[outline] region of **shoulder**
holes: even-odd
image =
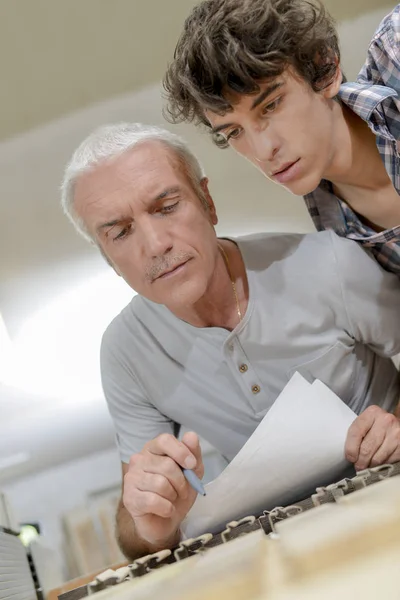
[[[348,239],[333,235],[332,240],[332,244],[336,266],[336,270],[344,288],[368,291],[371,297],[379,297],[383,290],[391,289],[398,293],[400,290],[400,281],[397,275],[384,269],[369,251],[368,249],[364,249],[361,244]]]
[[[286,282],[287,289],[302,289],[306,292],[311,286],[335,294],[342,288],[352,288],[372,285],[368,280],[378,284],[390,276],[377,262],[368,251],[364,250],[361,245],[354,241],[340,236],[330,230],[308,234],[264,234],[237,239],[245,263],[246,269],[264,277],[263,272],[268,278],[268,286],[274,281]]]
[[[340,279],[355,281],[364,279],[367,274],[374,273],[375,277],[392,277],[392,275],[387,273],[368,250],[363,247],[362,244],[348,238],[340,236],[331,230],[306,236],[319,239],[308,240],[309,247],[320,253],[323,262],[329,263],[336,272]]]
[[[274,263],[278,263],[282,266],[293,263],[302,264],[305,268],[307,264],[315,265],[320,262],[332,261],[333,256],[332,251],[332,238],[335,234],[330,231],[324,231],[308,234],[284,233],[263,233],[239,238],[235,240],[238,244],[243,256],[247,268],[259,270],[263,268],[267,268]]]
[[[339,273],[344,273],[349,272],[355,277],[359,275],[355,273],[361,265],[372,265],[374,269],[381,270],[381,268],[369,252],[362,247],[362,245],[353,240],[349,239],[345,237],[341,237],[331,231],[331,244],[333,255],[333,260]]]

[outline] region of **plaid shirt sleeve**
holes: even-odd
[[[362,83],[387,86],[393,89],[400,95],[400,4],[398,4],[391,13],[384,18],[371,41],[368,51],[366,63],[359,74],[357,81]]]

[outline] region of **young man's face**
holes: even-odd
[[[207,189],[207,179],[201,182],[205,198],[199,198],[182,165],[173,151],[159,141],[148,141],[140,144],[111,161],[99,165],[81,176],[75,185],[74,208],[110,263],[135,291],[156,303],[164,304],[175,311],[192,305],[204,295],[214,272],[218,250],[214,226],[217,222],[215,208]],[[203,200],[207,200],[208,208],[205,208]]]
[[[338,104],[332,100],[337,93],[340,86],[341,77],[340,72],[332,85],[320,92],[315,91],[289,67],[277,78],[260,84],[260,91],[255,94],[245,95],[229,91],[225,96],[234,109],[222,116],[208,110],[204,114],[212,126],[213,135],[225,139],[234,150],[248,159],[272,181],[283,186],[294,194],[303,195],[314,190],[323,178],[329,178],[335,156],[335,116]]]

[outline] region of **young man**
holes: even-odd
[[[125,124],[105,127],[86,139],[74,155],[66,171],[63,187],[63,208],[79,231],[98,246],[110,265],[138,294],[111,324],[103,337],[101,364],[103,388],[115,426],[124,475],[123,498],[118,513],[118,534],[124,552],[132,558],[178,543],[180,523],[196,499],[179,466],[195,469],[199,477],[204,472],[197,435],[187,433],[180,443],[173,435],[176,423],[201,435],[230,461],[248,439],[296,370],[311,380],[320,379],[359,415],[348,431],[345,455],[358,469],[400,459],[400,421],[392,414],[400,396],[400,380],[390,356],[400,352],[400,280],[384,270],[355,244],[328,232],[308,235],[267,234],[234,240],[216,238],[217,213],[202,168],[181,139],[168,132],[154,127]]]
[[[216,145],[223,148],[230,146],[249,160],[270,179],[297,195],[302,195],[318,230],[332,229],[339,235],[355,240],[371,251],[384,268],[400,275],[400,164],[398,150],[400,119],[398,93],[400,89],[400,4],[383,20],[370,45],[366,62],[355,83],[343,83],[337,34],[331,18],[317,0],[203,0],[192,12],[186,21],[171,64],[164,79],[169,98],[168,112],[173,121],[191,120],[208,126]]]

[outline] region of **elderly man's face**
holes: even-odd
[[[208,208],[199,198],[174,151],[157,141],[147,141],[118,157],[93,169],[79,178],[75,187],[75,210],[84,221],[90,233],[116,270],[134,290],[152,301],[166,305],[171,309],[190,306],[199,300],[205,293],[212,277],[218,252],[214,226],[217,222],[214,204],[208,192],[206,178],[201,182]]]

